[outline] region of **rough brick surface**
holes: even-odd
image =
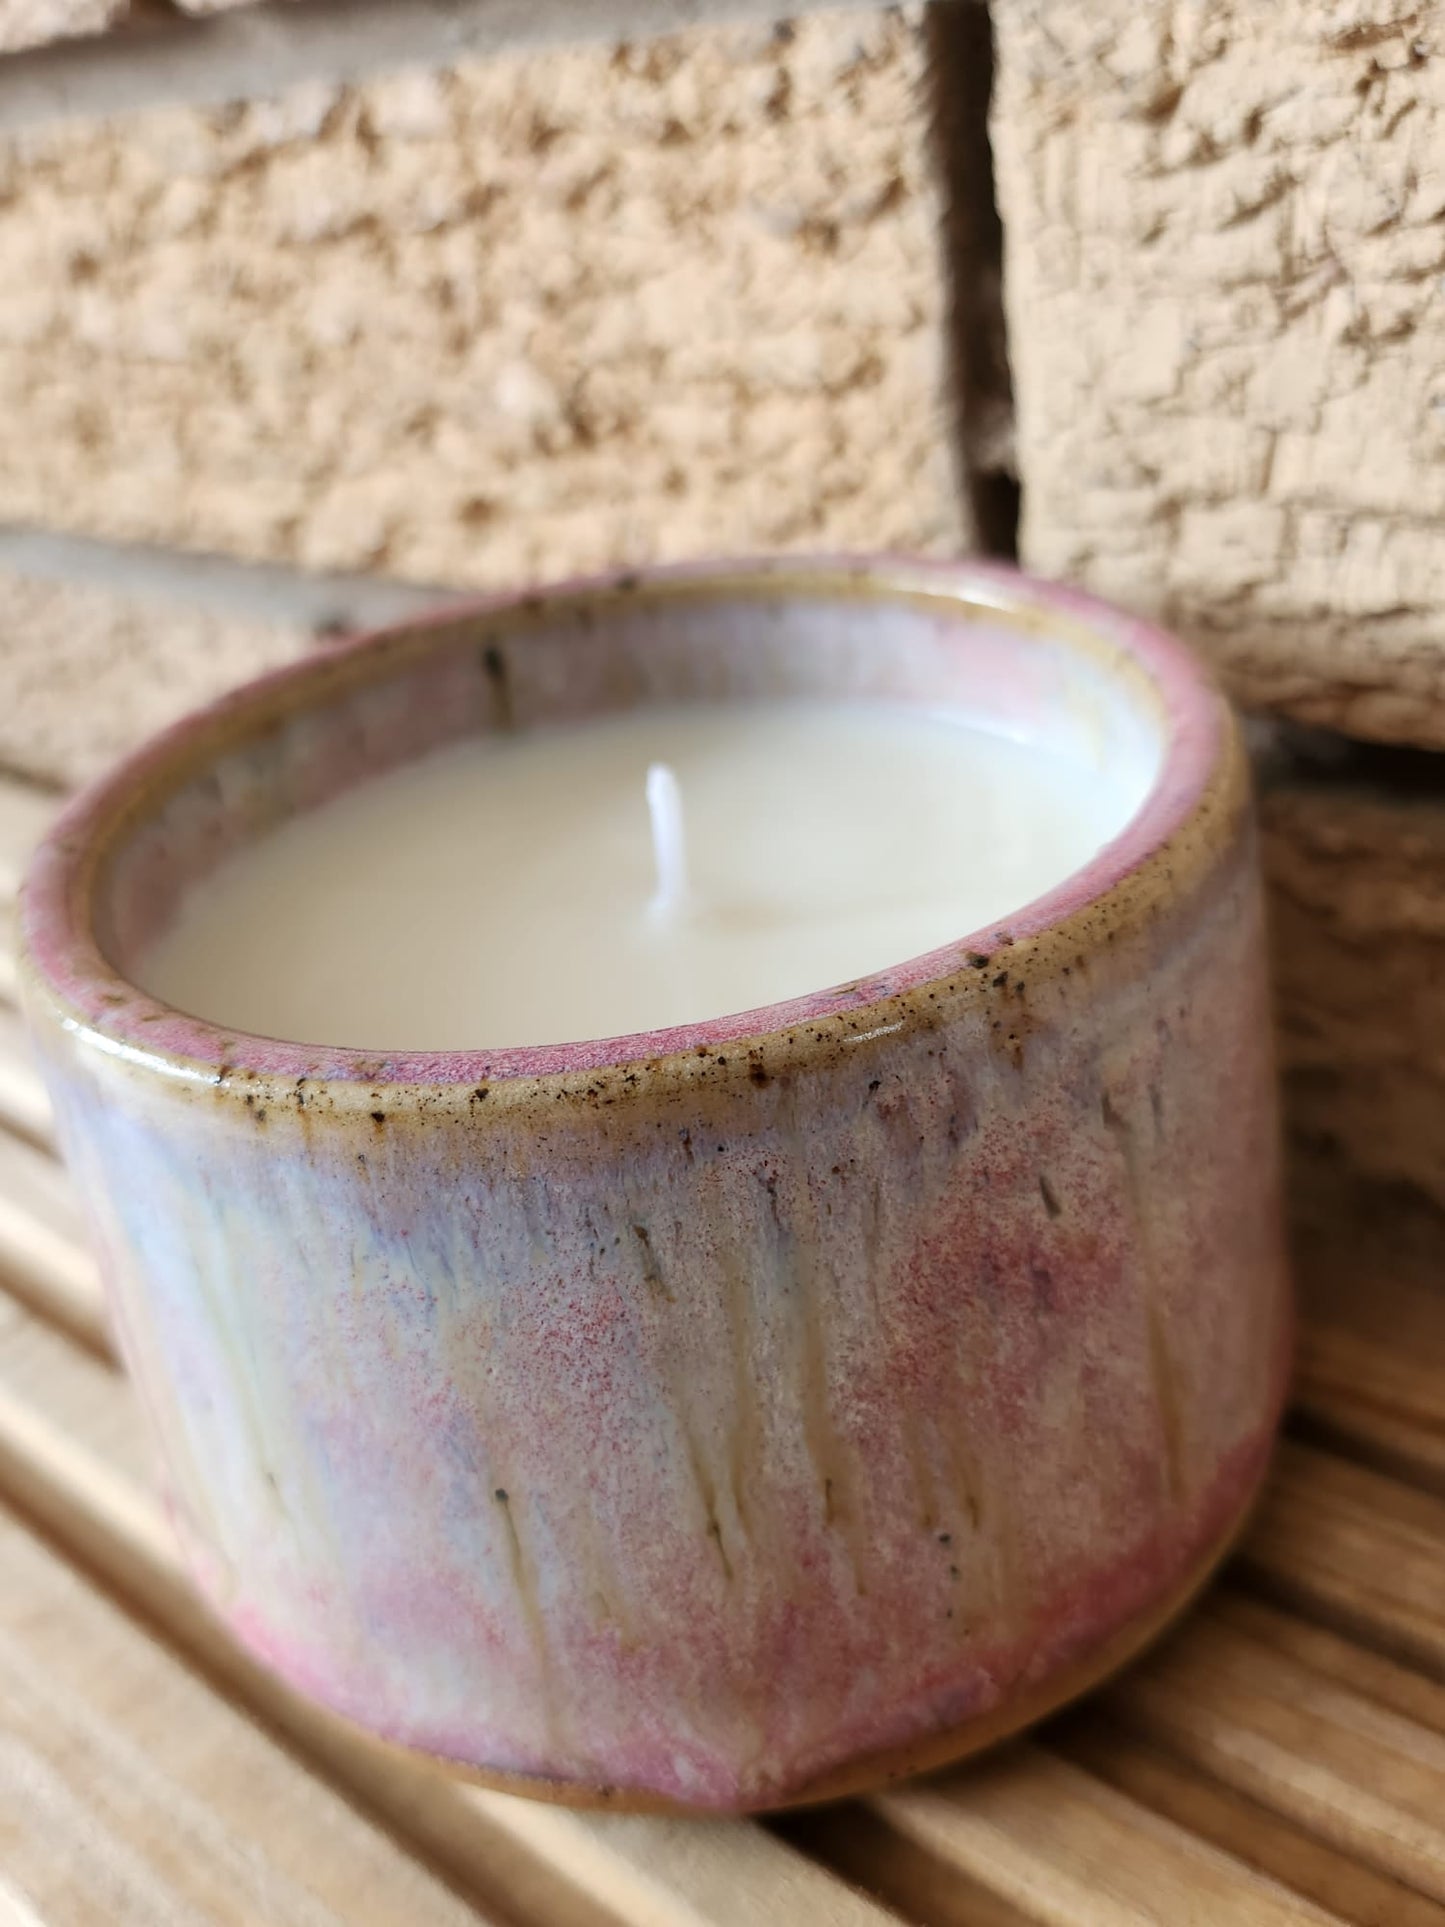
[[[0,52],[7,52],[38,45],[54,40],[100,32],[124,16],[129,9],[130,0],[0,0]]]
[[[1264,863],[1270,887],[1280,1047],[1289,1122],[1298,1140],[1335,1148],[1368,1177],[1410,1180],[1445,1205],[1445,786],[1434,795],[1400,796],[1359,786],[1283,782],[1262,797]]]
[[[7,428],[0,460],[0,519],[456,584],[505,583],[628,559],[802,545],[958,549],[966,540],[943,392],[945,285],[925,106],[920,13],[814,15],[794,28],[715,27],[635,48],[547,50],[344,88],[305,84],[279,99],[217,111],[163,110],[16,139],[0,161],[0,401]]]
[[[996,0],[999,75],[994,114],[1024,501],[1025,559],[1168,618],[1212,652],[1244,699],[1375,738],[1445,745],[1445,166],[1445,8],[1396,0],[1092,0]]]
[[[191,707],[302,652],[312,642],[307,630],[286,624],[219,616],[212,611],[166,600],[118,596],[102,589],[40,581],[0,570],[0,765],[39,780],[71,785],[90,779],[117,757]]]

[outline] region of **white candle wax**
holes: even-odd
[[[149,993],[193,1015],[272,1038],[382,1050],[487,1048],[612,1036],[720,1016],[850,981],[1000,922],[1087,862],[1140,806],[1153,772],[1134,756],[1102,769],[1056,749],[1012,741],[953,718],[899,705],[806,701],[766,706],[724,705],[641,710],[573,728],[463,742],[344,794],[240,852],[192,892],[137,974]]]

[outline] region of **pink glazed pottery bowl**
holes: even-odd
[[[1264,1473],[1286,1378],[1289,1331],[1261,909],[1245,759],[1230,711],[1192,659],[1163,635],[1082,597],[982,565],[789,560],[615,577],[448,613],[287,667],[181,723],[72,805],[36,858],[23,895],[24,999],[104,1271],[114,1329],[160,1448],[170,1509],[196,1582],[235,1635],[294,1686],[378,1736],[513,1788],[563,1800],[729,1812],[824,1798],[961,1756],[1035,1719],[1121,1663],[1181,1607],[1230,1545]],[[127,974],[192,883],[268,826],[444,742],[662,701],[783,700],[802,691],[952,706],[1013,730],[1153,759],[1152,789],[1128,827],[1083,870],[1006,921],[865,980],[683,1029],[579,1044],[389,1057],[232,1034],[152,1001]]]

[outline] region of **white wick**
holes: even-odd
[[[674,771],[667,764],[655,763],[649,767],[646,779],[646,798],[650,819],[656,879],[655,889],[648,907],[650,917],[671,920],[683,911],[689,896],[686,839],[680,788]]]

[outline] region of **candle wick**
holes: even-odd
[[[648,907],[650,915],[657,919],[673,919],[683,912],[689,897],[686,839],[680,786],[672,767],[656,762],[648,768],[645,790],[651,828],[655,873],[655,889]]]

